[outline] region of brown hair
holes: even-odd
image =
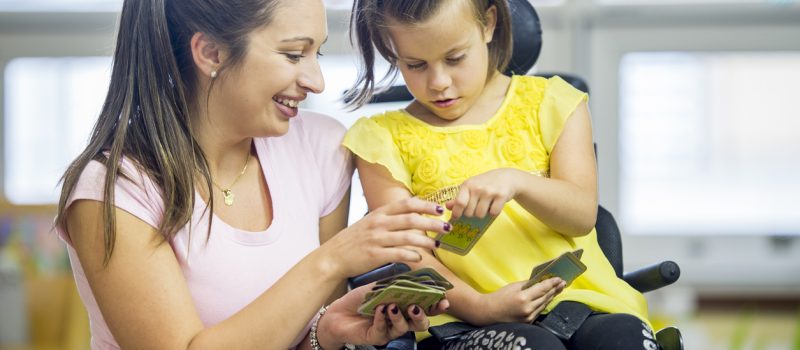
[[[390,63],[390,67],[380,82],[391,82],[396,78],[398,70],[396,65],[397,57],[391,46],[386,23],[389,18],[404,24],[415,24],[423,22],[433,16],[445,1],[439,0],[354,0],[350,23],[351,41],[360,55],[361,64],[356,82],[346,94],[347,107],[358,108],[369,101],[376,89],[375,72],[375,50]],[[486,14],[491,5],[496,7],[497,18],[492,40],[488,45],[489,57],[488,75],[495,71],[504,71],[511,57],[512,49],[511,17],[507,0],[468,0],[476,21],[481,27],[485,27],[487,20]],[[466,0],[447,0],[451,1],[468,1]]]
[[[116,222],[114,200],[115,182],[119,176],[129,177],[119,170],[122,157],[130,158],[160,188],[166,209],[158,228],[166,240],[172,238],[191,218],[195,202],[195,175],[200,174],[211,193],[211,178],[205,156],[197,143],[191,127],[195,106],[200,94],[190,46],[191,37],[198,32],[205,33],[229,52],[229,58],[217,71],[221,72],[239,66],[247,51],[249,33],[269,23],[279,0],[247,0],[232,2],[225,0],[125,0],[121,11],[109,89],[88,145],[69,166],[61,180],[63,185],[58,206],[56,225],[66,229],[66,204],[87,164],[94,159],[106,165],[103,213],[104,228],[105,264],[110,258],[114,247]],[[213,198],[208,204],[213,212]]]

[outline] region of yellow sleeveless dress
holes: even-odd
[[[343,144],[363,160],[382,165],[415,196],[422,196],[451,185],[457,185],[471,177],[500,167],[515,168],[543,176],[548,175],[550,155],[566,122],[578,105],[589,97],[558,77],[548,79],[529,76],[514,76],[502,105],[493,117],[483,124],[446,127],[436,127],[419,120],[402,110],[390,111],[358,120],[346,134]],[[545,314],[562,300],[579,301],[596,311],[634,315],[650,326],[647,316],[647,306],[643,295],[618,278],[598,245],[595,230],[582,237],[567,237],[553,230],[513,200],[505,205],[503,211],[469,253],[462,256],[440,249],[435,252],[439,260],[461,279],[481,293],[490,293],[508,284],[528,279],[532,268],[567,251],[583,248],[582,260],[588,269],[548,305]],[[431,318],[431,326],[458,320],[450,314]]]

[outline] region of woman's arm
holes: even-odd
[[[331,213],[319,219],[319,237],[321,245],[328,241],[336,234],[345,228],[347,225],[349,213],[350,197],[350,191],[348,190],[344,195],[338,206]],[[347,292],[346,281],[341,281],[340,286],[336,289],[328,300],[326,305],[331,303],[343,295]]]
[[[115,339],[122,348],[165,349],[213,348],[258,349],[268,348],[287,349],[295,336],[303,330],[307,322],[348,276],[364,272],[391,261],[409,262],[419,260],[418,255],[398,246],[433,247],[433,241],[426,237],[408,232],[409,229],[442,231],[442,221],[421,216],[417,213],[436,214],[435,206],[421,201],[405,201],[386,205],[330,239],[321,247],[304,258],[263,294],[233,316],[211,327],[205,328],[198,315],[177,260],[170,246],[154,228],[123,210],[116,210],[116,238],[114,252],[107,265],[103,265],[104,254],[102,202],[82,200],[73,203],[67,216],[67,229],[94,296]]]
[[[82,200],[73,204],[68,217],[68,229],[79,259],[104,318],[121,348],[166,349],[210,348],[263,348],[265,343],[284,349],[289,347],[294,335],[300,332],[325,300],[340,284],[341,278],[337,273],[335,266],[323,252],[315,252],[299,263],[266,292],[247,307],[225,321],[206,329],[199,318],[179,265],[170,246],[155,229],[127,212],[117,209],[117,232],[114,252],[107,266],[103,266],[102,202]],[[316,276],[312,281],[302,276]]]
[[[398,313],[392,313],[391,310],[397,310],[394,304],[379,306],[375,315],[371,318],[365,317],[354,311],[361,305],[367,292],[371,290],[371,286],[364,286],[348,293],[346,284],[344,280],[329,302],[328,312],[317,321],[317,340],[324,349],[336,349],[342,347],[341,339],[348,337],[342,334],[361,334],[355,338],[366,339],[373,339],[384,337],[388,340],[396,338],[410,330],[418,331],[427,329],[429,323],[425,314],[421,312],[414,314],[412,310],[408,310],[409,320],[404,319],[403,315]],[[347,224],[349,210],[349,190],[336,209],[332,213],[320,219],[320,237],[321,243],[328,241]],[[310,331],[297,348],[301,350],[311,349]]]

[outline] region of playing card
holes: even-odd
[[[481,218],[463,216],[449,221],[452,228],[450,233],[440,233],[436,235],[435,239],[441,243],[440,248],[461,255],[465,255],[472,249],[479,239],[489,227],[496,217],[488,215]],[[442,205],[447,202],[455,198],[460,188],[459,186],[449,186],[419,197],[422,199],[438,203]]]
[[[583,250],[579,249],[572,252],[566,252],[554,259],[545,262],[533,268],[528,282],[523,286],[523,290],[535,284],[552,277],[559,277],[569,285],[569,284],[586,270],[586,266],[579,260]]]
[[[418,289],[395,285],[391,285],[378,292],[378,294],[367,300],[359,307],[358,312],[364,315],[372,316],[376,307],[382,305],[396,304],[407,318],[406,309],[411,305],[417,305],[426,310],[439,301],[445,296],[445,292],[433,289]]]
[[[406,311],[410,305],[417,305],[424,309],[428,309],[445,297],[445,291],[453,288],[452,284],[434,269],[428,267],[391,276],[378,281],[371,291],[366,294],[364,300],[358,310],[363,315],[372,316],[376,307],[380,305],[396,304],[407,318]]]
[[[482,218],[461,216],[457,219],[451,219],[450,222],[452,229],[449,233],[441,233],[437,235],[436,240],[440,242],[440,248],[446,250],[453,252],[460,255],[466,255],[472,249],[479,239],[486,231],[496,217],[488,215]]]

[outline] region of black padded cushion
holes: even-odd
[[[613,267],[617,276],[622,279],[623,270],[622,247],[620,231],[612,214],[602,206],[598,206],[597,219],[595,226],[597,234],[597,239],[601,249]]]
[[[542,32],[540,20],[533,6],[526,0],[510,0],[509,5],[511,13],[511,17],[513,41],[512,43],[513,51],[511,59],[507,68],[504,74],[511,76],[512,74],[521,75],[525,75],[533,66],[537,60],[541,50],[542,44]]]

